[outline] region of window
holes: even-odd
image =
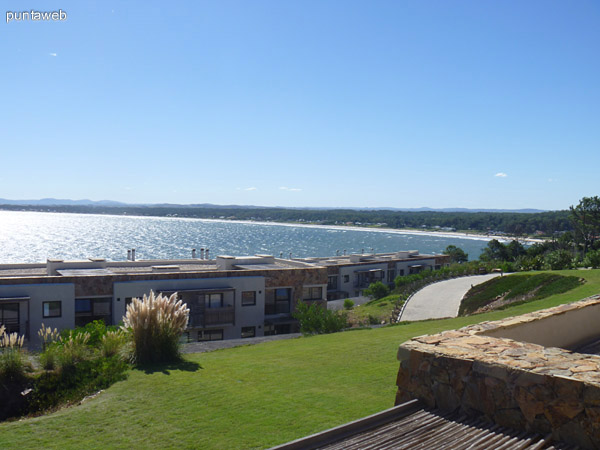
[[[95,320],[99,320],[104,321],[106,325],[111,325],[112,309],[112,298],[95,298],[91,299],[75,299],[75,326],[83,326]]]
[[[20,316],[19,303],[0,303],[0,324],[3,324],[6,328],[6,333],[20,332]]]
[[[256,292],[254,291],[243,291],[242,294],[242,306],[249,306],[256,305]]]
[[[388,274],[388,283],[393,283],[396,276],[396,270],[394,269],[389,269]]]
[[[338,276],[336,275],[331,275],[333,276],[328,276],[328,279],[327,290],[335,290],[337,289],[338,281]]]
[[[205,297],[205,304],[207,308],[222,308],[223,306],[223,294],[221,293],[214,293],[212,294],[206,294]]]
[[[400,276],[404,276],[405,272],[404,269],[401,269],[400,272]]]
[[[292,292],[291,288],[279,288],[277,289],[267,289],[265,293],[265,314],[269,315],[271,314],[290,313],[290,307]]]
[[[348,283],[350,278],[349,279],[349,275],[344,275],[344,283]]]
[[[198,341],[200,342],[213,341],[223,340],[223,330],[221,329],[213,329],[211,330],[202,330],[198,331]]]
[[[252,326],[247,326],[249,327],[242,327],[241,330],[241,338],[250,338],[255,337],[256,333],[256,327]]]
[[[322,287],[310,287],[306,288],[307,287],[303,288],[303,299],[306,300],[321,300],[322,298]]]
[[[52,318],[61,317],[61,301],[50,301],[46,302],[43,302],[43,318]]]

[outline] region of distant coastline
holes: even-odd
[[[355,225],[335,225],[313,224],[290,222],[255,221],[249,220],[207,219],[199,218],[195,220],[226,223],[240,223],[266,225],[274,225],[296,227],[319,228],[339,230],[349,230],[414,235],[437,236],[447,238],[458,238],[485,241],[490,241],[495,239],[502,242],[508,242],[516,240],[522,243],[532,244],[545,242],[545,239],[526,237],[473,233],[453,231],[440,231],[428,230],[406,229],[400,229],[381,227],[363,227]],[[169,217],[175,219],[181,217]],[[148,216],[138,216],[142,218]],[[194,219],[192,218],[182,218],[185,219]]]
[[[433,236],[445,238],[472,239],[470,240],[489,241],[495,239],[501,242],[509,242],[514,240],[531,245],[537,243],[542,243],[546,239],[526,237],[468,232],[452,231],[440,231],[428,229],[421,230],[417,229],[405,228],[374,227],[354,225],[339,225],[307,223],[253,220],[218,218],[206,218],[174,216],[152,216],[136,214],[123,214],[91,212],[51,211],[28,210],[18,212],[29,212],[82,215],[123,217],[136,218],[147,218],[151,217],[163,219],[201,221],[219,223],[233,223],[296,227],[326,229],[345,231],[347,230],[397,234],[410,235]],[[16,211],[13,209],[2,209],[0,206],[0,211]]]

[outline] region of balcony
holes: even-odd
[[[372,269],[370,270],[360,271],[356,272],[356,276],[354,282],[354,288],[366,288],[372,283],[379,281],[383,281],[385,273],[382,269]]]
[[[235,322],[235,308],[232,306],[224,306],[226,307],[214,308],[207,308],[202,312],[190,312],[188,328],[203,328],[208,326],[223,325],[233,325]]]
[[[290,300],[284,301],[277,301],[274,303],[265,303],[265,315],[286,314],[290,314]]]
[[[235,320],[235,309],[232,305],[219,308],[206,308],[204,316],[205,326],[218,325],[230,324],[234,324]]]

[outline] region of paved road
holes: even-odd
[[[402,321],[410,321],[450,317],[455,317],[457,316],[460,303],[463,297],[473,285],[480,284],[501,274],[495,273],[493,274],[479,275],[464,277],[443,281],[427,286],[415,294],[410,300],[401,318]]]

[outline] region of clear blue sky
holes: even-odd
[[[61,8],[68,14],[64,22],[0,22],[0,137],[0,197],[14,199],[53,197],[117,201],[312,206],[519,208],[564,209],[584,196],[600,195],[600,2],[594,0],[562,1],[388,1],[272,0],[162,2],[150,1],[2,1],[3,11],[52,11]]]

